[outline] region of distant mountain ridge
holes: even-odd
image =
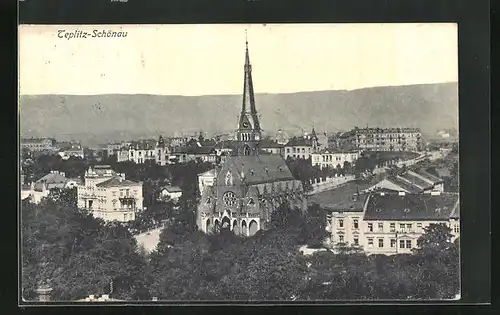
[[[169,136],[185,132],[193,133],[202,130],[210,134],[232,132],[236,127],[242,100],[240,95],[174,96],[164,95],[131,95],[109,94],[107,95],[24,95],[20,97],[20,127],[22,136],[53,136],[57,138],[79,140],[85,143],[103,143],[113,140],[122,140],[145,137],[156,137],[160,134]],[[313,124],[318,132],[328,131],[349,130],[355,126],[362,127],[370,126],[375,127],[420,127],[424,133],[433,133],[443,129],[451,129],[458,130],[458,83],[432,84],[367,88],[350,91],[324,91],[281,94],[255,94],[256,106],[261,118],[261,124],[264,131],[273,134],[279,129],[301,131],[310,131]]]

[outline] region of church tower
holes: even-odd
[[[249,54],[248,42],[246,39],[245,65],[244,66],[244,85],[242,103],[242,107],[238,123],[238,128],[236,132],[236,137],[237,143],[234,154],[237,155],[258,155],[259,151],[259,143],[262,137],[261,134],[261,129],[258,115],[256,110],[252,77],[252,71]]]
[[[313,124],[311,135],[311,138],[310,136],[313,152],[317,152],[319,149],[319,141],[318,143],[319,138],[318,138]]]

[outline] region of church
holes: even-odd
[[[278,154],[270,154],[260,149],[262,131],[255,104],[252,74],[247,40],[246,45],[244,72],[244,86],[241,112],[235,137],[232,154],[226,157],[223,161],[215,170],[199,175],[201,199],[197,211],[197,224],[199,229],[206,233],[211,233],[224,229],[228,229],[241,236],[251,236],[261,229],[266,230],[269,226],[272,212],[284,202],[288,202],[292,207],[296,207],[303,211],[307,210],[307,202],[301,181],[295,179],[282,156]],[[212,177],[207,180],[207,173]]]

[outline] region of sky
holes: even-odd
[[[19,25],[19,90],[21,95],[50,94],[72,94],[77,95],[112,94],[205,95],[242,94],[243,78],[245,43],[245,32],[248,38],[255,93],[286,93],[328,90],[351,90],[368,87],[454,82],[458,82],[458,37],[456,24],[408,24],[265,24],[173,25],[106,25],[68,26]],[[78,31],[88,32],[108,30],[127,32],[127,36],[120,38],[59,38],[63,30],[67,33]]]

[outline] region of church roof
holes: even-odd
[[[280,155],[256,155],[254,156],[228,156],[224,163],[235,168],[239,174],[244,174],[244,180],[246,184],[250,185],[254,184],[288,180],[293,180],[294,178],[285,161]]]

